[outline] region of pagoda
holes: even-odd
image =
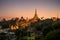
[[[40,20],[37,14],[37,9],[35,9],[35,14],[33,18],[32,17],[31,22],[35,22],[39,20]]]

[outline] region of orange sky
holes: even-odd
[[[29,18],[33,18],[33,17],[35,13],[35,7],[37,9],[37,13],[39,18],[42,17],[48,18],[52,17],[56,17],[58,12],[59,14],[59,18],[60,16],[60,4],[59,6],[60,2],[58,1],[48,1],[44,0],[46,1],[38,0],[7,0],[9,1],[5,0],[3,1],[1,0],[0,1],[0,6],[1,4],[0,9],[1,7],[0,12],[0,17],[4,18],[3,17],[8,18],[12,17],[11,18],[15,17],[19,17],[19,19],[22,15],[24,18],[28,17]]]

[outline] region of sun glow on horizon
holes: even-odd
[[[30,18],[28,19],[33,18],[34,14],[35,7],[37,9],[37,13],[39,18],[43,17],[46,18],[56,17],[57,15],[58,10],[59,12],[59,18],[60,16],[60,4],[59,6],[60,3],[58,3],[55,1],[50,0],[52,1],[47,0],[49,1],[46,1],[42,0],[44,1],[40,0],[16,0],[14,1],[10,0],[6,1],[8,0],[1,1],[3,0],[0,0],[0,5],[1,3],[0,9],[1,7],[0,12],[0,19],[3,18],[8,18],[6,19],[18,17],[21,18],[23,15],[24,18],[28,18],[26,17]]]

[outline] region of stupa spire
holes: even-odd
[[[35,9],[35,13],[34,18],[38,18],[37,13],[37,9]]]

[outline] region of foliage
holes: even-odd
[[[0,27],[1,25],[3,29],[11,27],[9,26],[12,25],[16,25],[16,22],[18,22],[18,27],[20,28],[16,30],[12,30],[12,32],[16,33],[14,35],[16,36],[16,40],[53,40],[51,39],[56,40],[60,38],[60,19],[59,21],[55,20],[57,21],[53,21],[53,19],[49,19],[41,20],[38,21],[33,23],[31,22],[32,23],[28,26],[24,28],[21,27],[20,23],[25,23],[26,21],[26,20],[22,18],[22,20],[18,18],[13,19],[15,18],[13,18],[10,20],[2,19],[4,20],[0,21]],[[9,33],[11,31],[10,29]]]

